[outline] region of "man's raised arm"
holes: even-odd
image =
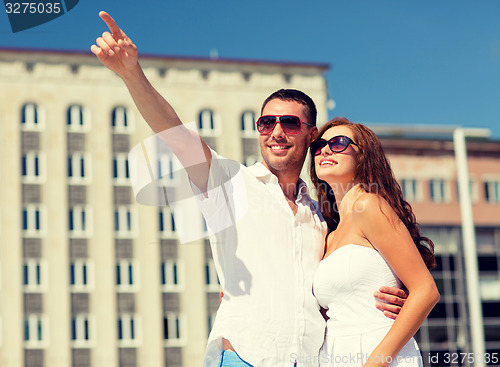
[[[202,190],[206,191],[211,158],[210,150],[204,141],[195,133],[184,126],[174,110],[170,105],[156,90],[150,83],[144,74],[138,60],[137,48],[132,41],[118,26],[111,16],[102,10],[99,15],[107,25],[111,32],[105,32],[97,39],[95,44],[91,46],[91,50],[105,66],[120,76],[125,83],[139,111],[152,130],[157,133],[178,158],[186,169],[190,178],[196,186]],[[195,147],[201,147],[196,151]]]

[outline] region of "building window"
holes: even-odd
[[[89,117],[87,111],[80,105],[72,105],[68,107],[67,114],[67,123],[68,131],[84,131],[88,129],[89,125]]]
[[[472,179],[470,179],[469,184],[469,194],[471,198],[472,203],[476,203],[479,201],[478,186],[476,182]],[[461,199],[460,198],[459,184],[457,180],[457,200]]]
[[[84,206],[75,206],[69,210],[68,220],[69,230],[71,237],[86,237],[90,234],[91,214],[91,209]]]
[[[422,226],[421,229],[423,235],[430,238],[433,242],[435,246],[435,254],[456,254],[458,251],[458,245],[460,244],[461,238],[460,228],[456,227],[426,227]]]
[[[212,314],[208,316],[208,333],[210,334],[211,331],[215,321],[216,315],[216,313],[212,313]]]
[[[132,207],[128,206],[120,206],[115,209],[115,235],[118,237],[130,237],[134,235],[136,227],[135,222],[135,212]]]
[[[252,111],[246,111],[242,113],[241,118],[241,126],[242,136],[247,137],[256,137],[258,136],[257,132],[256,125],[255,113]]]
[[[175,224],[174,217],[169,207],[161,207],[159,211],[159,228],[161,237],[166,238],[170,238],[175,237],[176,228]]]
[[[182,276],[183,270],[181,265],[178,261],[172,260],[165,260],[161,266],[161,281],[164,291],[171,292],[181,291],[182,281]]]
[[[185,336],[184,321],[182,315],[171,312],[167,312],[164,317],[164,338],[166,346],[181,346],[185,341]]]
[[[23,266],[23,280],[24,288],[25,292],[40,292],[45,290],[47,284],[46,263],[43,259],[25,259]]]
[[[476,227],[476,239],[477,251],[479,255],[490,255],[495,256],[496,252],[497,244],[498,242],[500,245],[500,229],[497,229],[498,233],[496,234],[495,228],[486,228]],[[498,239],[497,241],[496,236]]]
[[[198,124],[198,128],[201,135],[214,135],[217,129],[215,118],[213,111],[209,109],[204,109],[199,113]]]
[[[48,341],[47,337],[48,335],[47,326],[48,324],[46,318],[42,315],[30,314],[25,317],[24,324],[24,343],[26,348],[42,348],[46,346]]]
[[[24,130],[40,130],[42,125],[41,122],[40,114],[38,110],[38,106],[34,103],[27,103],[22,107],[21,112],[21,124]]]
[[[140,330],[139,319],[137,315],[131,314],[121,314],[118,318],[118,340],[121,347],[128,346],[136,346],[140,344]]]
[[[131,117],[129,113],[127,108],[123,106],[118,106],[113,109],[112,114],[112,128],[113,132],[118,133],[130,133],[132,130],[132,124]]]
[[[482,301],[496,301],[500,300],[500,280],[498,275],[481,275],[479,281],[479,285],[481,297]]]
[[[83,347],[88,347],[93,344],[94,336],[93,337],[94,324],[92,319],[89,315],[85,314],[78,314],[72,318],[71,331],[72,347],[76,348]]]
[[[90,171],[89,167],[90,157],[84,153],[78,152],[68,157],[68,178],[71,183],[80,183],[88,181]]]
[[[429,182],[430,193],[431,201],[435,202],[436,203],[443,203],[449,201],[449,196],[450,198],[448,187],[446,181],[443,179],[431,179]]]
[[[500,203],[500,180],[491,179],[489,180],[485,180],[484,183],[485,198],[488,203],[496,204]]]
[[[418,202],[422,200],[422,197],[421,190],[419,182],[415,179],[402,179],[401,182],[401,186],[405,200],[411,202]]]
[[[32,237],[40,236],[44,234],[45,223],[44,216],[44,211],[38,205],[30,204],[23,208],[22,217],[22,223],[24,235],[26,237]]]
[[[175,179],[176,177],[175,172],[183,169],[182,166],[177,168],[176,160],[172,154],[163,154],[159,156],[158,165],[158,177],[160,177],[163,185],[168,187],[171,186],[175,186]]]
[[[36,183],[41,181],[43,177],[44,169],[44,162],[42,154],[40,152],[32,151],[28,151],[22,156],[21,169],[23,178],[23,182],[29,183],[32,182]]]
[[[207,291],[210,292],[219,292],[221,287],[220,286],[220,282],[218,277],[213,259],[209,259],[206,263],[205,268],[205,274]]]
[[[113,176],[115,184],[120,185],[126,185],[130,184],[130,177],[129,166],[128,155],[125,153],[119,153],[114,156],[113,161]]]
[[[131,260],[119,260],[116,265],[116,283],[118,291],[123,292],[129,292],[138,290],[139,284],[138,273],[139,275],[138,265],[135,261]]]
[[[71,262],[70,267],[70,284],[72,292],[87,292],[91,290],[93,282],[93,263],[86,259],[78,259]]]

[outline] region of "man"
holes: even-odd
[[[224,294],[208,343],[204,366],[317,366],[319,350],[323,341],[325,324],[312,291],[312,278],[324,251],[324,239],[327,229],[316,204],[309,196],[306,185],[299,177],[309,146],[316,132],[316,109],[312,100],[302,92],[291,90],[281,90],[271,95],[264,103],[258,123],[259,141],[263,162],[249,168],[239,165],[230,164],[212,151],[200,137],[185,128],[173,109],[150,84],[138,63],[137,48],[107,13],[101,11],[100,15],[112,33],[105,32],[90,49],[102,63],[122,78],[144,119],[176,155],[186,169],[208,226],[213,229],[210,238],[214,259]],[[404,296],[404,292],[393,289],[393,295],[380,295],[387,301],[401,304],[405,301],[394,295]],[[398,312],[398,305],[384,305],[384,311]],[[238,184],[233,184],[234,176],[238,176]],[[169,131],[174,131],[175,138],[169,137]]]

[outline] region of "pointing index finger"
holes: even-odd
[[[106,24],[116,39],[122,39],[126,37],[126,35],[118,26],[114,20],[109,14],[104,11],[102,11],[98,14],[101,18]]]

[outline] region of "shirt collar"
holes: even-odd
[[[278,178],[269,171],[261,162],[257,162],[249,168],[251,172],[255,175],[256,178],[263,182],[273,182],[278,183]],[[310,200],[309,190],[305,181],[300,178],[298,180],[298,186],[296,202],[298,202],[304,199]]]
[[[249,167],[250,170],[255,176],[259,180],[267,183],[272,181],[278,183],[278,178],[269,171],[260,161]]]

